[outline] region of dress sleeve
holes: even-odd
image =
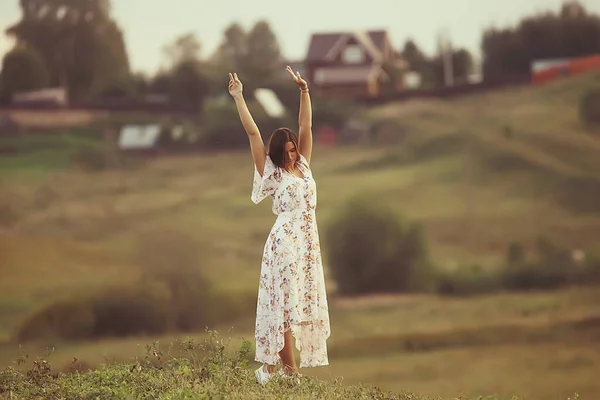
[[[254,171],[253,184],[251,196],[251,200],[256,204],[260,203],[265,198],[268,196],[272,196],[275,192],[281,179],[280,173],[268,155],[267,155],[262,176],[262,178],[254,164]]]
[[[309,164],[307,160],[303,155],[298,152],[299,156],[299,160],[300,162],[305,168],[310,169],[310,168]]]

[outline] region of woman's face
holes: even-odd
[[[286,166],[290,166],[294,164],[297,160],[298,159],[297,150],[295,145],[291,140],[284,145],[284,162]]]

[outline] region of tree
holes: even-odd
[[[167,68],[156,76],[154,81],[151,85],[152,89],[169,95],[171,103],[179,107],[188,109],[199,112],[202,112],[204,100],[207,98],[210,92],[210,82],[205,70],[205,66],[200,59],[200,54],[201,46],[200,42],[193,33],[186,33],[176,38],[174,42],[165,46],[163,49],[164,53],[167,58]]]
[[[171,77],[169,73],[165,71],[161,71],[155,75],[150,81],[147,89],[149,93],[154,94],[159,94],[164,95],[169,93],[171,81]]]
[[[202,70],[201,65],[198,61],[191,60],[181,62],[172,70],[169,85],[171,102],[175,105],[183,108],[187,108],[201,113],[203,108],[204,101],[209,93],[209,84],[208,79]]]
[[[428,67],[428,60],[427,56],[423,53],[412,39],[408,39],[405,43],[403,48],[400,54],[403,59],[409,64],[410,71],[419,72],[417,73],[425,74],[426,70]]]
[[[219,66],[221,70],[236,71],[242,77],[246,76],[247,85],[261,85],[268,81],[283,64],[279,45],[276,36],[266,21],[258,21],[249,32],[245,32],[243,28],[237,23],[232,24],[225,30],[223,41],[211,58],[211,62]],[[249,93],[253,89],[248,87]]]
[[[483,56],[483,71],[485,80],[495,80],[516,77],[526,77],[530,74],[531,62],[537,59],[570,58],[600,53],[600,16],[588,13],[580,3],[564,3],[559,13],[548,12],[524,18],[515,28],[489,28],[484,32],[481,44]]]
[[[222,42],[217,49],[212,57],[212,61],[216,64],[226,67],[231,70],[242,71],[245,59],[246,59],[248,51],[246,38],[246,34],[242,27],[238,23],[234,23],[226,28]]]
[[[47,87],[49,80],[49,74],[43,59],[38,52],[23,45],[17,45],[14,49],[7,53],[3,59],[0,74],[0,102],[9,102],[13,94],[17,92],[35,90]]]
[[[199,61],[200,59],[201,44],[193,33],[188,33],[178,37],[173,43],[164,47],[163,51],[168,60],[168,68],[171,68],[182,63],[189,61]]]
[[[452,75],[454,84],[461,84],[466,83],[470,75],[473,71],[473,60],[472,56],[468,50],[462,48],[457,50],[453,50],[451,55],[452,71]],[[432,73],[431,77],[435,86],[442,86],[444,83],[444,67],[442,57],[443,56],[439,55],[429,61],[429,68]]]
[[[258,21],[246,36],[247,50],[245,61],[245,71],[251,78],[261,82],[265,81],[273,75],[273,72],[283,67],[283,63],[279,45],[276,36],[266,21]]]
[[[17,24],[7,29],[7,34],[14,36],[19,43],[23,43],[40,53],[48,68],[50,76],[50,84],[66,87],[71,99],[75,100],[82,99],[103,90],[105,86],[124,80],[129,74],[129,63],[121,30],[111,16],[111,9],[109,0],[89,0],[85,1],[63,0],[21,0],[22,18]]]

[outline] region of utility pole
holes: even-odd
[[[443,70],[444,76],[444,82],[445,86],[449,87],[454,85],[454,78],[452,58],[453,53],[451,41],[449,37],[448,29],[444,29],[439,32],[438,37],[438,46],[442,63]]]

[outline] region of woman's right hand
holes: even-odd
[[[243,86],[236,73],[233,74],[229,73],[229,79],[230,77],[228,88],[228,90],[231,96],[235,98],[235,97],[243,95],[242,94]]]

